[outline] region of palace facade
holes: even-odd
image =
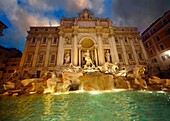
[[[121,65],[128,65],[145,64],[147,57],[141,39],[140,34],[135,27],[120,27],[112,26],[112,21],[107,18],[103,18],[93,17],[93,13],[88,10],[89,9],[85,9],[81,12],[80,12],[78,17],[72,18],[62,18],[60,22],[60,26],[54,27],[49,27],[51,26],[45,27],[41,26],[37,27],[30,27],[27,38],[23,55],[20,64],[20,69],[24,72],[29,72],[33,74],[38,77],[43,73],[48,70],[53,70],[61,67],[66,64],[70,63],[75,66],[79,66],[83,68],[86,62],[85,58],[85,54],[88,52],[89,57],[91,58],[92,62],[95,66],[95,67],[103,65],[106,62],[113,63],[117,63]]]
[[[169,10],[162,16],[156,20],[142,33],[143,43],[150,62],[151,62],[152,66],[158,69],[159,70],[166,70],[170,69],[170,10]]]

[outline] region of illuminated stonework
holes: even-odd
[[[136,28],[132,27],[120,27],[112,26],[112,21],[107,18],[101,18],[93,17],[93,13],[92,13],[87,9],[85,9],[81,12],[80,12],[78,17],[72,18],[61,18],[61,25],[56,27],[49,27],[51,26],[45,27],[40,26],[38,27],[30,27],[27,38],[23,55],[21,60],[20,67],[23,71],[28,71],[38,76],[38,77],[44,72],[48,70],[53,70],[62,66],[70,63],[76,66],[84,67],[85,63],[85,59],[84,54],[88,51],[91,59],[95,67],[102,66],[105,62],[109,61],[109,63],[117,63],[121,65],[129,65],[144,64],[147,58],[142,44],[140,35]]]

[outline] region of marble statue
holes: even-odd
[[[75,18],[74,21],[74,26],[77,26],[78,18]]]
[[[96,26],[100,26],[100,19],[98,18],[97,17]]]
[[[71,63],[70,62],[70,55],[69,51],[67,51],[64,58],[65,60],[65,64]]]
[[[106,59],[107,60],[105,61],[110,63],[111,62],[110,58],[111,54],[110,55],[109,50],[107,50],[105,54]]]
[[[95,67],[90,57],[90,54],[88,49],[87,52],[84,53],[84,57],[86,62],[84,66],[84,68],[91,67]]]

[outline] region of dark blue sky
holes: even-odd
[[[14,47],[22,51],[23,51],[26,39],[27,33],[30,26],[60,26],[60,19],[63,17],[76,17],[80,11],[85,8],[89,8],[93,12],[95,17],[99,17],[110,18],[113,22],[113,26],[138,27],[139,32],[142,32],[152,23],[170,9],[170,0],[0,0],[0,20],[8,26],[8,28],[4,30],[4,36],[0,38],[0,45],[7,47]]]

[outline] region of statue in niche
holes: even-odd
[[[107,60],[105,61],[110,63],[111,62],[110,58],[111,54],[110,54],[109,50],[106,50],[105,57],[106,59]]]
[[[84,57],[86,62],[84,66],[84,68],[90,67],[94,68],[95,66],[92,61],[90,57],[90,54],[88,49],[87,52],[84,53]]]
[[[70,57],[71,59],[70,54],[70,53],[71,52],[67,51],[64,58],[65,62],[65,64],[69,64],[70,62]]]

